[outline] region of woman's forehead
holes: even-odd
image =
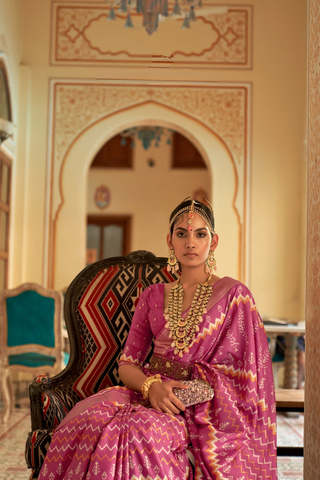
[[[195,212],[194,213],[192,220],[192,225],[194,225],[194,228],[204,228],[208,229],[208,227],[205,221]],[[186,228],[188,224],[188,214],[186,213],[182,215],[175,221],[174,228],[175,229],[179,227],[183,227]]]

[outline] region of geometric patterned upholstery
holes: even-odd
[[[28,436],[26,447],[26,453],[25,457],[28,468],[32,468],[32,473],[29,479],[37,478],[39,471],[37,467],[38,465],[42,465],[52,438],[53,434],[53,430],[37,430],[31,433],[33,434]]]
[[[77,402],[109,386],[121,384],[118,374],[118,363],[130,328],[132,317],[140,295],[145,288],[151,284],[173,282],[179,275],[169,273],[166,267],[167,259],[156,257],[147,251],[137,251],[126,256],[102,260],[86,267],[74,280],[68,288],[65,299],[65,319],[68,331],[70,346],[70,359],[66,369],[54,378],[38,378],[30,385],[30,395],[32,431],[29,435],[26,447],[26,459],[29,467],[33,469],[32,478],[36,478],[44,459],[44,445],[48,449],[54,429]],[[32,457],[34,461],[29,461]]]

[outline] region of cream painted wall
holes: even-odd
[[[12,252],[11,271],[11,285],[15,286],[23,281],[46,282],[43,273],[43,253],[47,240],[45,236],[45,200],[48,183],[46,163],[48,153],[47,148],[49,78],[96,78],[101,77],[112,79],[190,81],[218,81],[253,82],[252,111],[252,140],[249,147],[252,151],[251,186],[251,237],[250,241],[251,273],[250,286],[262,314],[298,320],[304,316],[305,202],[305,160],[304,156],[306,87],[306,0],[253,0],[248,3],[254,6],[253,25],[253,70],[221,70],[165,69],[50,66],[49,61],[50,33],[50,0],[24,0],[19,2],[9,1],[21,6],[25,32],[23,40],[24,49],[22,61],[29,69],[23,73],[31,84],[26,95],[23,108],[28,110],[28,129],[25,140],[19,140],[17,165],[26,158],[27,170],[24,185],[26,199],[24,219],[25,236],[17,236]],[[15,212],[21,207],[21,194],[15,191]],[[6,19],[2,16],[0,20],[0,29],[9,32],[3,26]],[[17,29],[13,28],[12,35],[20,39]],[[234,0],[231,4],[242,5],[242,1]],[[16,69],[19,61],[15,56],[13,62]],[[17,128],[23,127],[23,121]]]
[[[306,137],[306,81],[307,1],[296,1],[290,2],[260,2],[259,8],[255,8],[254,77],[253,121],[252,164],[252,280],[251,285],[256,297],[261,312],[272,316],[296,319],[304,318],[305,272],[305,245],[306,227],[304,214],[306,207],[305,183],[306,173],[305,141]]]
[[[145,249],[153,252],[158,256],[167,256],[168,248],[166,244],[166,236],[168,229],[169,214],[182,200],[201,188],[208,192],[211,198],[211,179],[210,170],[183,170],[171,169],[171,158],[172,146],[166,144],[166,138],[162,138],[158,148],[151,145],[147,151],[142,146],[140,140],[136,140],[133,152],[133,169],[124,171],[113,169],[89,169],[88,176],[87,208],[88,214],[101,214],[105,215],[120,214],[132,215],[132,234],[131,251]],[[95,190],[102,184],[108,186],[111,194],[111,201],[108,207],[102,210],[94,204]],[[154,159],[155,165],[151,169],[148,165],[148,159]]]

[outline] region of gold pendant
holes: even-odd
[[[186,332],[183,328],[179,328],[177,332],[176,331],[176,336],[180,339],[181,339],[185,338],[186,334]]]
[[[188,321],[187,319],[183,319],[181,316],[178,322],[178,326],[181,327],[185,327],[187,325]]]

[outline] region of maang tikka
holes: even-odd
[[[206,200],[209,206],[207,207],[203,204],[194,200],[189,201],[189,197],[183,201],[184,206],[179,209],[179,205],[175,212],[175,214],[170,216],[169,227],[169,233],[172,234],[173,230],[173,226],[177,219],[183,215],[187,213],[188,223],[188,231],[192,231],[192,225],[194,218],[194,214],[199,215],[204,221],[208,227],[211,234],[215,235],[214,226],[213,210],[211,204]],[[208,209],[207,213],[204,208]]]
[[[194,200],[192,200],[192,201],[189,212],[188,213],[188,231],[192,231],[192,222],[194,215]]]
[[[170,249],[170,251],[167,263],[167,268],[168,272],[174,273],[174,272],[179,270],[179,265],[178,260],[173,249]]]
[[[214,250],[210,250],[210,251],[206,260],[205,265],[205,273],[207,273],[211,275],[213,275],[214,271],[216,271],[216,260],[214,256]]]

